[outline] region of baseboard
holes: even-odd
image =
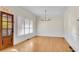
[[[41,36],[42,37],[53,37],[64,38],[64,36],[50,36],[40,35],[36,35],[32,37],[24,40],[20,42],[19,41],[16,45],[15,43],[15,46],[24,42],[29,40],[30,39]]]
[[[20,42],[15,45],[16,46],[26,41],[28,41],[33,38],[37,36],[33,36],[33,37],[27,39]]]
[[[75,52],[75,51],[70,45],[69,48],[73,51],[71,52]]]
[[[28,40],[33,38],[37,36],[35,35],[33,36],[32,37],[21,40],[14,44],[14,46],[15,46],[26,41],[28,41]]]
[[[38,34],[37,36],[41,36],[52,37],[63,37],[65,36],[55,35],[42,35]]]
[[[76,51],[71,45],[67,39],[70,39],[68,38],[65,36],[64,35],[64,39],[68,42],[69,48],[73,51],[71,52],[76,52]]]

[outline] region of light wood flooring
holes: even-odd
[[[42,36],[39,36],[35,37],[31,39],[25,41],[16,45],[17,46],[11,47],[0,51],[4,52],[2,51],[7,52],[32,52],[30,51],[35,52],[71,52],[72,51],[69,47],[68,43],[66,42],[64,38],[56,37],[46,37]]]

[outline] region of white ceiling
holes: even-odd
[[[65,6],[24,6],[23,8],[27,9],[33,13],[39,16],[45,16],[45,8],[47,11],[47,15],[48,17],[57,16],[63,16],[64,15],[64,11],[65,11],[67,7]]]

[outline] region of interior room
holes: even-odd
[[[78,52],[79,50],[79,32],[78,34],[79,25],[78,20],[79,22],[79,8],[78,6],[72,7],[74,6],[0,6],[0,52]]]

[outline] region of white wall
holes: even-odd
[[[36,16],[27,10],[22,9],[24,8],[18,7],[9,7],[12,11],[14,14],[14,45],[25,40],[29,38],[31,38],[36,35]],[[17,25],[16,27],[17,20],[17,16],[20,16],[25,17],[29,19],[33,20],[33,26],[34,24],[33,29],[34,32],[30,34],[27,35],[17,36]],[[20,25],[20,24],[19,23],[19,25]]]
[[[78,47],[79,43],[79,21],[76,20],[79,19],[79,7],[69,7],[66,11],[64,17],[64,26],[65,38],[75,51],[79,51],[79,45]]]
[[[57,17],[51,17],[51,21],[46,22],[40,21],[38,18],[38,22],[36,25],[36,16],[27,10],[21,9],[23,8],[15,7],[8,7],[11,8],[15,16],[14,19],[15,17],[14,24],[14,44],[16,44],[27,39],[32,37],[36,35],[36,30],[38,34],[38,35],[49,36],[55,36],[62,37],[64,35],[66,40],[67,40],[70,45],[72,46],[75,51],[79,51],[79,45],[78,47],[79,43],[79,22],[77,20],[79,17],[79,7],[69,7],[66,11],[64,17],[65,17],[63,21],[63,17],[59,16],[60,17],[55,16]],[[16,33],[17,28],[16,24],[17,16],[21,16],[26,17],[30,19],[34,20],[34,24],[32,25],[34,25],[33,30],[34,28],[34,33],[28,34],[29,35],[17,36]],[[36,27],[37,25],[37,29]]]
[[[37,27],[37,31],[38,35],[43,36],[50,36],[63,37],[64,33],[64,22],[63,18],[64,20],[63,16],[57,16],[53,17],[47,17],[51,19],[50,21],[45,21],[47,22],[43,21],[39,21],[42,19],[40,18],[39,18]]]

